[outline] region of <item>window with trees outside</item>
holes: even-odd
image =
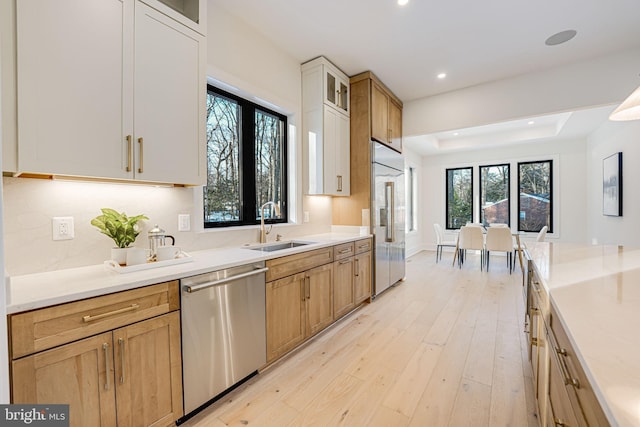
[[[287,120],[285,116],[262,107],[247,100],[225,92],[212,86],[208,86],[207,103],[207,184],[204,188],[204,226],[208,228],[215,227],[250,225],[259,224],[262,214],[260,207],[267,202],[272,201],[277,207],[270,205],[264,209],[265,223],[279,223],[287,221],[286,153],[287,129]]]
[[[473,175],[471,166],[464,168],[446,169],[446,229],[458,229],[468,222],[472,222],[473,216]]]
[[[498,164],[500,165],[479,166],[480,178],[480,220],[486,226],[493,223],[502,223],[510,225],[510,164]]]
[[[552,160],[545,161],[525,162],[518,163],[518,186],[519,190],[518,205],[518,230],[528,232],[539,232],[544,226],[548,226],[548,232],[552,232],[553,220],[552,214],[553,210],[552,184],[553,180],[552,173]]]

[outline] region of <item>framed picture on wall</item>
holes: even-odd
[[[603,215],[610,216],[622,216],[622,157],[622,151],[607,157],[603,160]]]

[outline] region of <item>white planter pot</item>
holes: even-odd
[[[123,248],[115,247],[111,249],[111,260],[115,261],[116,262],[120,265],[122,266],[126,265],[126,261],[127,249],[129,248]]]

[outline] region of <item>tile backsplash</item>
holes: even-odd
[[[134,245],[148,248],[147,231],[157,224],[176,238],[176,244],[187,252],[217,247],[238,246],[258,240],[258,227],[249,227],[224,230],[202,230],[198,223],[201,219],[199,198],[201,193],[198,189],[161,187],[141,185],[102,183],[3,177],[3,184],[5,264],[7,273],[11,276],[84,266],[101,263],[109,257],[112,240],[90,225],[90,220],[100,214],[100,208],[109,207],[130,215],[144,214],[150,219],[141,223],[141,232]],[[303,210],[312,210],[311,221],[305,224],[276,226],[273,231],[288,238],[308,234],[328,232],[331,227],[331,199],[327,197],[303,197]],[[71,215],[74,219],[75,236],[73,240],[52,241],[52,217]],[[178,214],[191,214],[191,232],[178,232]]]

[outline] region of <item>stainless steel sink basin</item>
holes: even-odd
[[[290,241],[286,242],[276,243],[262,245],[253,247],[249,247],[245,248],[258,251],[270,252],[282,250],[302,246],[308,245],[315,242]]]

